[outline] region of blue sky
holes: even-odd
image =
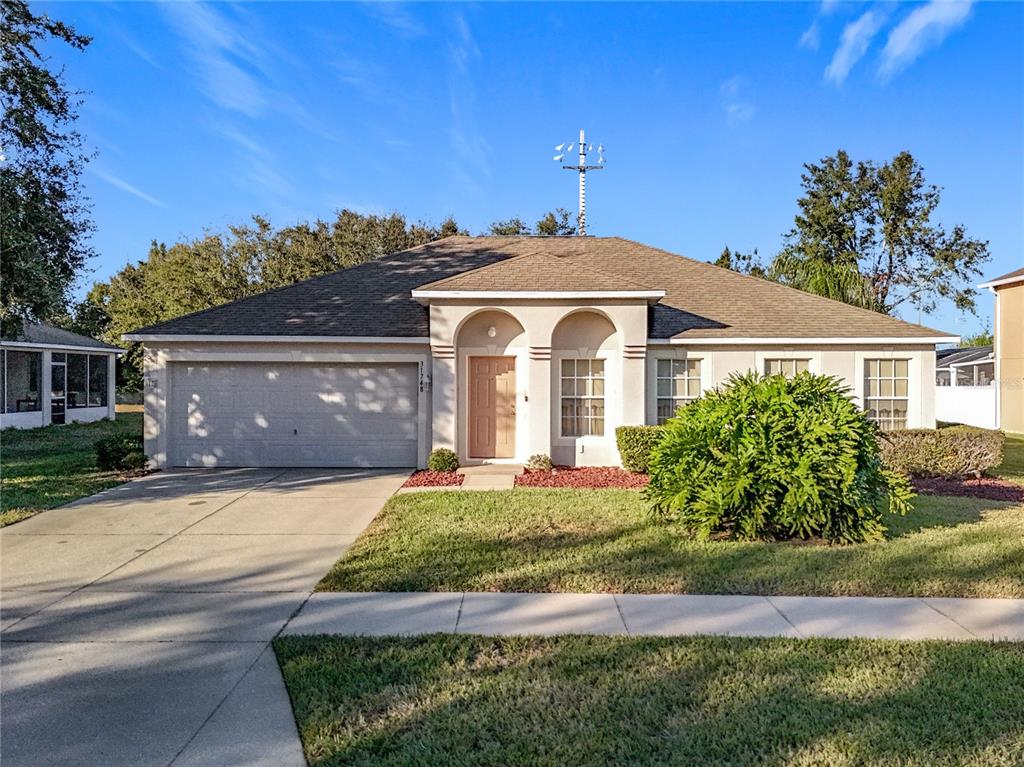
[[[802,164],[844,148],[856,159],[883,160],[909,149],[944,192],[939,219],[990,241],[993,258],[985,276],[1002,274],[1024,264],[1024,5],[1016,3],[827,3],[549,4],[152,4],[45,3],[36,5],[95,38],[85,53],[51,50],[74,86],[88,91],[79,126],[98,154],[85,180],[97,225],[92,279],[105,278],[129,261],[142,259],[152,239],[169,242],[265,214],[278,226],[323,216],[345,206],[364,212],[398,212],[435,223],[450,213],[474,234],[496,219],[518,214],[531,222],[556,205],[576,210],[576,179],[552,161],[554,144],[575,138],[579,128],[607,147],[607,168],[588,179],[588,233],[625,236],[703,260],[714,259],[724,246],[773,254],[792,223]],[[924,321],[944,330],[971,334],[984,323],[946,308]],[[983,318],[990,316],[991,300],[981,298]]]

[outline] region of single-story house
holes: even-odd
[[[997,382],[997,394],[996,407],[998,427],[1005,431],[1024,434],[1024,267],[984,283],[979,287],[989,289],[995,297],[994,345],[995,375]]]
[[[29,428],[76,422],[87,422],[115,418],[115,372],[116,356],[124,352],[118,347],[44,323],[25,322],[8,338],[0,338],[0,353],[2,368],[0,383],[0,401],[2,405],[0,428]]]
[[[424,466],[431,448],[451,447],[464,462],[521,462],[541,452],[560,464],[617,465],[620,461],[614,438],[617,425],[661,423],[682,405],[743,370],[791,373],[806,370],[838,376],[883,428],[934,427],[935,345],[958,341],[958,337],[741,274],[618,237],[479,237],[453,236],[331,274],[147,327],[124,336],[145,345],[144,395],[146,452],[157,466]]]

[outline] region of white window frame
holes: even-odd
[[[703,359],[695,357],[687,358],[661,358],[656,360],[654,368],[655,386],[655,424],[664,422],[660,420],[659,405],[661,400],[670,400],[672,404],[672,416],[684,405],[699,399],[704,390],[703,383]],[[675,384],[678,379],[673,368],[677,365],[686,366],[683,371],[682,380],[686,382],[687,395],[681,396],[675,394]],[[669,381],[672,385],[672,393],[668,396],[660,394],[658,385],[662,381]],[[689,393],[689,385],[691,381],[697,381],[697,394],[692,396]],[[659,374],[663,363],[668,363],[670,375],[666,377]],[[695,376],[690,375],[688,367],[692,363],[696,363],[698,370]]]
[[[646,423],[654,425],[658,423],[657,402],[658,398],[657,389],[657,372],[659,360],[698,360],[700,364],[700,396],[713,388],[713,355],[711,351],[702,350],[698,351],[660,347],[654,348],[649,347],[647,362],[647,401],[645,410],[646,418]]]
[[[560,438],[569,440],[593,438],[598,439],[603,439],[607,436],[609,423],[608,400],[608,368],[607,359],[603,356],[576,356],[564,355],[557,358],[558,372],[558,406],[557,410],[558,432]],[[562,407],[564,399],[571,399],[600,400],[603,412],[601,419],[602,423],[602,429],[600,434],[592,432],[581,434],[565,434],[564,429]],[[563,368],[564,362],[572,361],[574,365],[574,375],[572,380],[602,380],[602,395],[565,395],[561,392],[564,379]],[[596,362],[601,362],[601,379],[595,379],[592,374],[585,378],[581,378],[575,374],[575,363],[584,361],[592,364]],[[594,421],[594,416],[584,416],[583,418],[590,422]]]
[[[863,383],[862,406],[866,413],[869,409],[867,403],[869,399],[905,402],[905,416],[903,426],[898,426],[893,423],[894,419],[890,414],[889,423],[873,419],[882,430],[908,429],[912,421],[911,406],[912,359],[908,357],[888,356],[873,356],[866,354],[860,365],[860,375]],[[869,380],[880,382],[888,382],[892,383],[893,394],[889,395],[879,393],[869,398],[867,384]],[[868,364],[872,362],[888,362],[893,364],[894,368],[892,375],[885,375],[869,376]],[[895,394],[896,382],[901,380],[906,380],[906,395],[901,396]],[[899,362],[906,362],[906,376],[896,375],[895,365]]]
[[[780,349],[778,350],[759,350],[755,352],[755,370],[763,375],[766,371],[767,360],[808,360],[808,371],[814,374],[821,374],[822,370],[821,351],[790,349]]]

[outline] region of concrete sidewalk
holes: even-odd
[[[765,637],[807,637],[970,640],[974,639],[1024,641],[1024,599],[895,598],[704,595],[657,595],[517,593],[315,593],[284,629],[285,634],[409,635],[439,632],[490,635],[577,634],[680,636],[702,634]]]

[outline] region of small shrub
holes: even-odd
[[[664,433],[664,426],[640,425],[638,426],[621,426],[616,428],[616,440],[623,466],[629,471],[637,473],[648,473],[651,452],[660,441]]]
[[[835,378],[804,373],[792,378],[749,374],[733,376],[725,388],[713,391],[685,408],[665,425],[664,436],[650,457],[651,480],[645,493],[661,516],[678,521],[685,530],[703,539],[719,532],[740,539],[777,539],[822,537],[831,542],[854,542],[879,539],[884,534],[883,514],[907,512],[912,494],[906,475],[883,466],[874,423],[848,398],[848,390]]]
[[[525,465],[525,469],[532,471],[551,471],[554,467],[552,460],[547,454],[536,454],[529,457]]]
[[[439,448],[432,451],[428,459],[428,468],[430,471],[443,472],[455,472],[459,467],[459,460],[456,453],[453,450],[445,448]]]
[[[147,461],[144,451],[143,440],[142,436],[115,435],[100,439],[95,444],[94,448],[98,468],[103,471],[127,471],[145,468]]]
[[[883,462],[889,467],[915,477],[955,479],[969,477],[981,477],[984,472],[994,468],[1002,462],[1005,437],[1002,432],[967,426],[953,426],[939,429],[911,429],[884,433],[881,438]]]

